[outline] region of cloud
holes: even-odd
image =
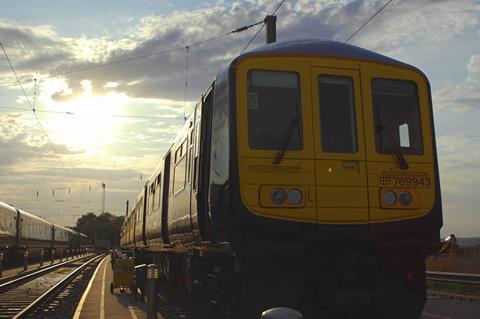
[[[82,151],[70,149],[66,144],[49,144],[49,142],[37,126],[36,120],[27,118],[23,114],[13,113],[0,113],[0,151],[2,155],[0,158],[0,165],[19,165],[28,163],[33,160],[52,159],[58,158],[58,156],[72,155],[82,153]]]
[[[368,48],[388,54],[397,54],[408,47],[437,44],[447,41],[467,31],[478,29],[480,22],[480,5],[473,0],[445,1],[432,0],[424,1],[409,0],[393,2],[354,39],[353,43],[362,45]],[[374,1],[374,7],[371,1],[366,1],[364,5],[364,16],[358,14],[351,16],[352,25],[357,25],[372,13],[382,6],[383,1]]]
[[[8,43],[12,46],[12,55],[22,74],[29,72],[33,74],[63,74],[70,91],[68,100],[82,92],[81,80],[90,80],[94,94],[102,94],[111,89],[106,84],[112,82],[117,83],[116,91],[125,93],[132,97],[173,99],[182,101],[184,93],[186,45],[191,45],[189,49],[188,100],[196,100],[213,78],[218,69],[238,54],[256,29],[198,45],[190,44],[201,42],[241,26],[262,20],[266,13],[273,10],[272,3],[265,1],[250,1],[219,4],[211,7],[202,7],[189,11],[174,11],[168,15],[151,15],[140,18],[136,27],[126,30],[125,35],[116,39],[87,37],[73,38],[62,37],[48,26],[33,27],[19,26],[4,21],[0,26],[0,36],[10,34],[9,39],[19,39]],[[417,1],[409,0],[391,4],[352,41],[356,44],[385,53],[397,53],[406,47],[417,45],[419,41],[423,43],[440,43],[470,29],[478,28],[480,7],[471,1]],[[383,5],[384,1],[377,0],[363,1],[326,1],[301,0],[287,2],[278,13],[278,40],[311,37],[343,40]],[[114,62],[163,51],[178,47],[180,50],[119,64]],[[53,94],[54,99],[67,99],[65,94]],[[262,35],[252,46],[260,45],[264,40]],[[91,69],[105,63],[112,65]],[[79,69],[86,69],[82,72],[68,73]],[[12,34],[23,36],[16,38]]]
[[[480,106],[480,55],[472,55],[468,64],[467,63],[468,75],[464,83],[446,85],[434,92],[434,104],[437,110],[446,110],[454,112],[464,112],[476,110],[479,110]]]
[[[471,236],[478,236],[478,209],[480,202],[478,195],[478,180],[480,180],[480,150],[477,146],[479,137],[464,133],[457,133],[438,137],[437,141],[439,154],[439,160],[443,207],[444,205],[444,217],[445,225],[442,233],[454,233],[467,234]],[[461,215],[461,221],[458,220]]]
[[[467,66],[469,73],[467,80],[467,82],[480,82],[480,55],[472,55],[470,59],[469,63]]]

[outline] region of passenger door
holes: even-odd
[[[364,143],[362,101],[359,69],[353,69],[313,67],[311,71],[312,83],[312,101],[315,143],[316,196],[317,200],[317,224],[368,224],[368,201],[365,147]]]

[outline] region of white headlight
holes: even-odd
[[[271,199],[274,204],[279,205],[283,204],[285,200],[286,196],[285,192],[283,189],[279,188],[273,188],[271,194]]]
[[[399,195],[399,201],[403,206],[407,206],[411,204],[412,202],[412,197],[410,193],[408,192],[401,192]]]
[[[300,204],[302,201],[303,197],[302,192],[298,189],[294,188],[290,190],[289,190],[287,194],[287,200],[289,204],[296,205]]]
[[[386,205],[391,206],[395,204],[397,200],[397,198],[396,194],[392,191],[385,191],[383,195],[383,203]]]

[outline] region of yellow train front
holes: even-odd
[[[122,233],[122,244],[132,246],[161,265],[164,279],[177,282],[180,277],[190,293],[198,293],[226,306],[234,318],[258,318],[261,311],[273,306],[289,306],[302,310],[307,318],[320,318],[324,315],[341,318],[419,318],[425,302],[425,256],[437,251],[442,220],[441,200],[429,83],[424,74],[416,68],[376,53],[338,42],[314,40],[303,40],[269,44],[242,54],[219,72],[214,82],[203,96],[166,156],[140,193],[137,206],[127,220]]]

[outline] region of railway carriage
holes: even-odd
[[[34,215],[4,203],[0,202],[0,251],[5,254],[7,260],[14,259],[19,259],[25,251],[29,251],[29,257],[34,258],[39,257],[42,249],[47,257],[54,248],[57,255],[64,254],[66,249],[76,249],[86,244],[86,240],[87,236],[71,229],[54,224]]]
[[[307,318],[317,318],[324,314],[340,318],[419,318],[425,302],[425,257],[438,251],[442,215],[441,200],[430,88],[427,77],[416,68],[382,55],[343,43],[317,40],[301,40],[269,44],[240,55],[220,71],[201,99],[161,162],[140,192],[122,230],[122,245],[136,248],[137,257],[159,263],[163,279],[181,285],[190,293],[214,303],[226,313],[235,318],[258,318],[262,310],[275,306],[289,306],[302,310]]]

